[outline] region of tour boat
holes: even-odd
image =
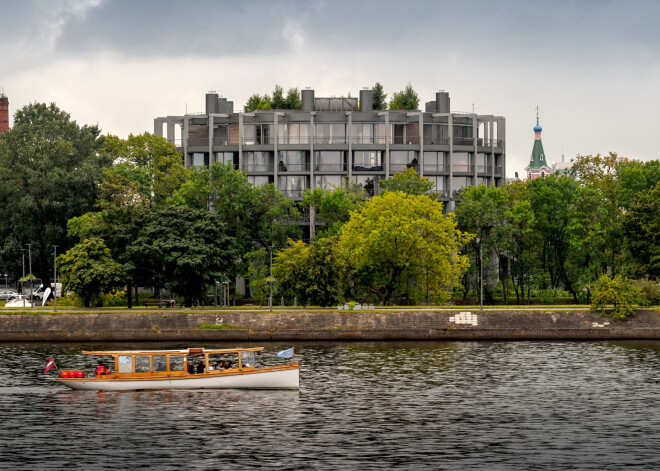
[[[106,368],[106,374],[98,374],[100,367],[93,373],[82,371],[59,371],[58,382],[74,390],[92,390],[115,391],[157,389],[298,389],[300,364],[296,362],[292,349],[280,352],[277,357],[292,358],[291,363],[273,366],[255,367],[255,354],[263,350],[263,346],[251,348],[219,349],[191,348],[180,350],[110,351],[82,351],[84,355],[109,356],[113,359],[107,362],[112,368]],[[55,364],[51,357],[49,363]]]

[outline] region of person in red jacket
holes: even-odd
[[[98,376],[103,375],[107,375],[109,374],[109,370],[104,366],[102,362],[99,361],[99,363],[95,370],[95,375]]]

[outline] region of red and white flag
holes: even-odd
[[[50,357],[44,370],[43,369],[43,373],[46,373],[56,366],[55,363],[55,362],[52,357]]]

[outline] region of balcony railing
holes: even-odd
[[[497,175],[501,175],[503,170],[502,166],[495,166],[495,174]]]
[[[273,172],[274,168],[273,164],[247,164],[245,169],[249,172]]]
[[[270,137],[266,137],[250,138],[243,137],[242,140],[243,145],[269,145],[274,143],[274,138]]]
[[[457,164],[452,164],[452,169],[454,173],[472,173],[473,171],[473,166],[469,165]]]
[[[384,136],[351,136],[351,143],[356,144],[386,144],[387,138]]]
[[[423,141],[425,146],[426,145],[449,145],[449,138],[447,137],[439,137],[433,138],[435,137],[429,137],[425,136]]]
[[[449,199],[450,197],[450,192],[447,190],[442,190],[434,189],[430,191],[430,193],[435,194],[438,198],[442,198]]]
[[[477,173],[490,173],[490,168],[492,168],[488,165],[478,165],[477,168]]]
[[[309,163],[295,164],[286,164],[283,162],[278,163],[278,172],[307,172],[311,169]]]
[[[225,146],[229,145],[229,138],[225,137],[214,137],[212,140],[212,145],[215,146]]]
[[[382,164],[378,165],[358,164],[354,164],[353,167],[353,171],[383,171],[384,168]]]
[[[289,189],[285,190],[281,190],[283,194],[287,197],[292,198],[302,198],[306,190],[304,189],[300,189],[294,190]]]
[[[347,172],[347,165],[344,163],[336,163],[334,164],[314,164],[314,171],[319,172]]]
[[[328,137],[316,136],[314,139],[314,143],[317,144],[346,144],[347,140],[345,136],[341,137]]]
[[[409,168],[414,168],[417,172],[418,168],[418,164],[414,163],[403,164],[397,163],[390,163],[390,171],[391,173],[395,173],[402,172]]]
[[[456,137],[452,140],[454,145],[458,145],[473,146],[474,144],[474,138]]]
[[[278,144],[287,145],[300,145],[309,144],[312,142],[312,138],[309,136],[278,136]]]
[[[448,172],[449,170],[448,166],[447,166],[443,164],[431,164],[425,163],[424,166],[424,172],[427,173],[427,172],[431,173]]]

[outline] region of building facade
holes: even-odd
[[[456,192],[465,186],[484,184],[500,186],[505,185],[505,118],[498,116],[451,112],[448,92],[438,92],[434,101],[426,103],[425,111],[391,110],[373,110],[373,91],[365,89],[359,92],[359,101],[355,98],[315,98],[313,89],[301,91],[302,105],[301,110],[260,110],[248,113],[233,111],[233,103],[215,93],[206,94],[206,112],[175,116],[159,117],[154,120],[154,135],[164,136],[178,147],[184,156],[186,166],[209,166],[214,163],[230,164],[245,171],[250,182],[256,185],[271,183],[293,200],[301,200],[306,189],[337,187],[343,178],[363,186],[368,195],[379,194],[379,182],[410,167],[431,180],[438,198],[449,210],[453,209]]]

